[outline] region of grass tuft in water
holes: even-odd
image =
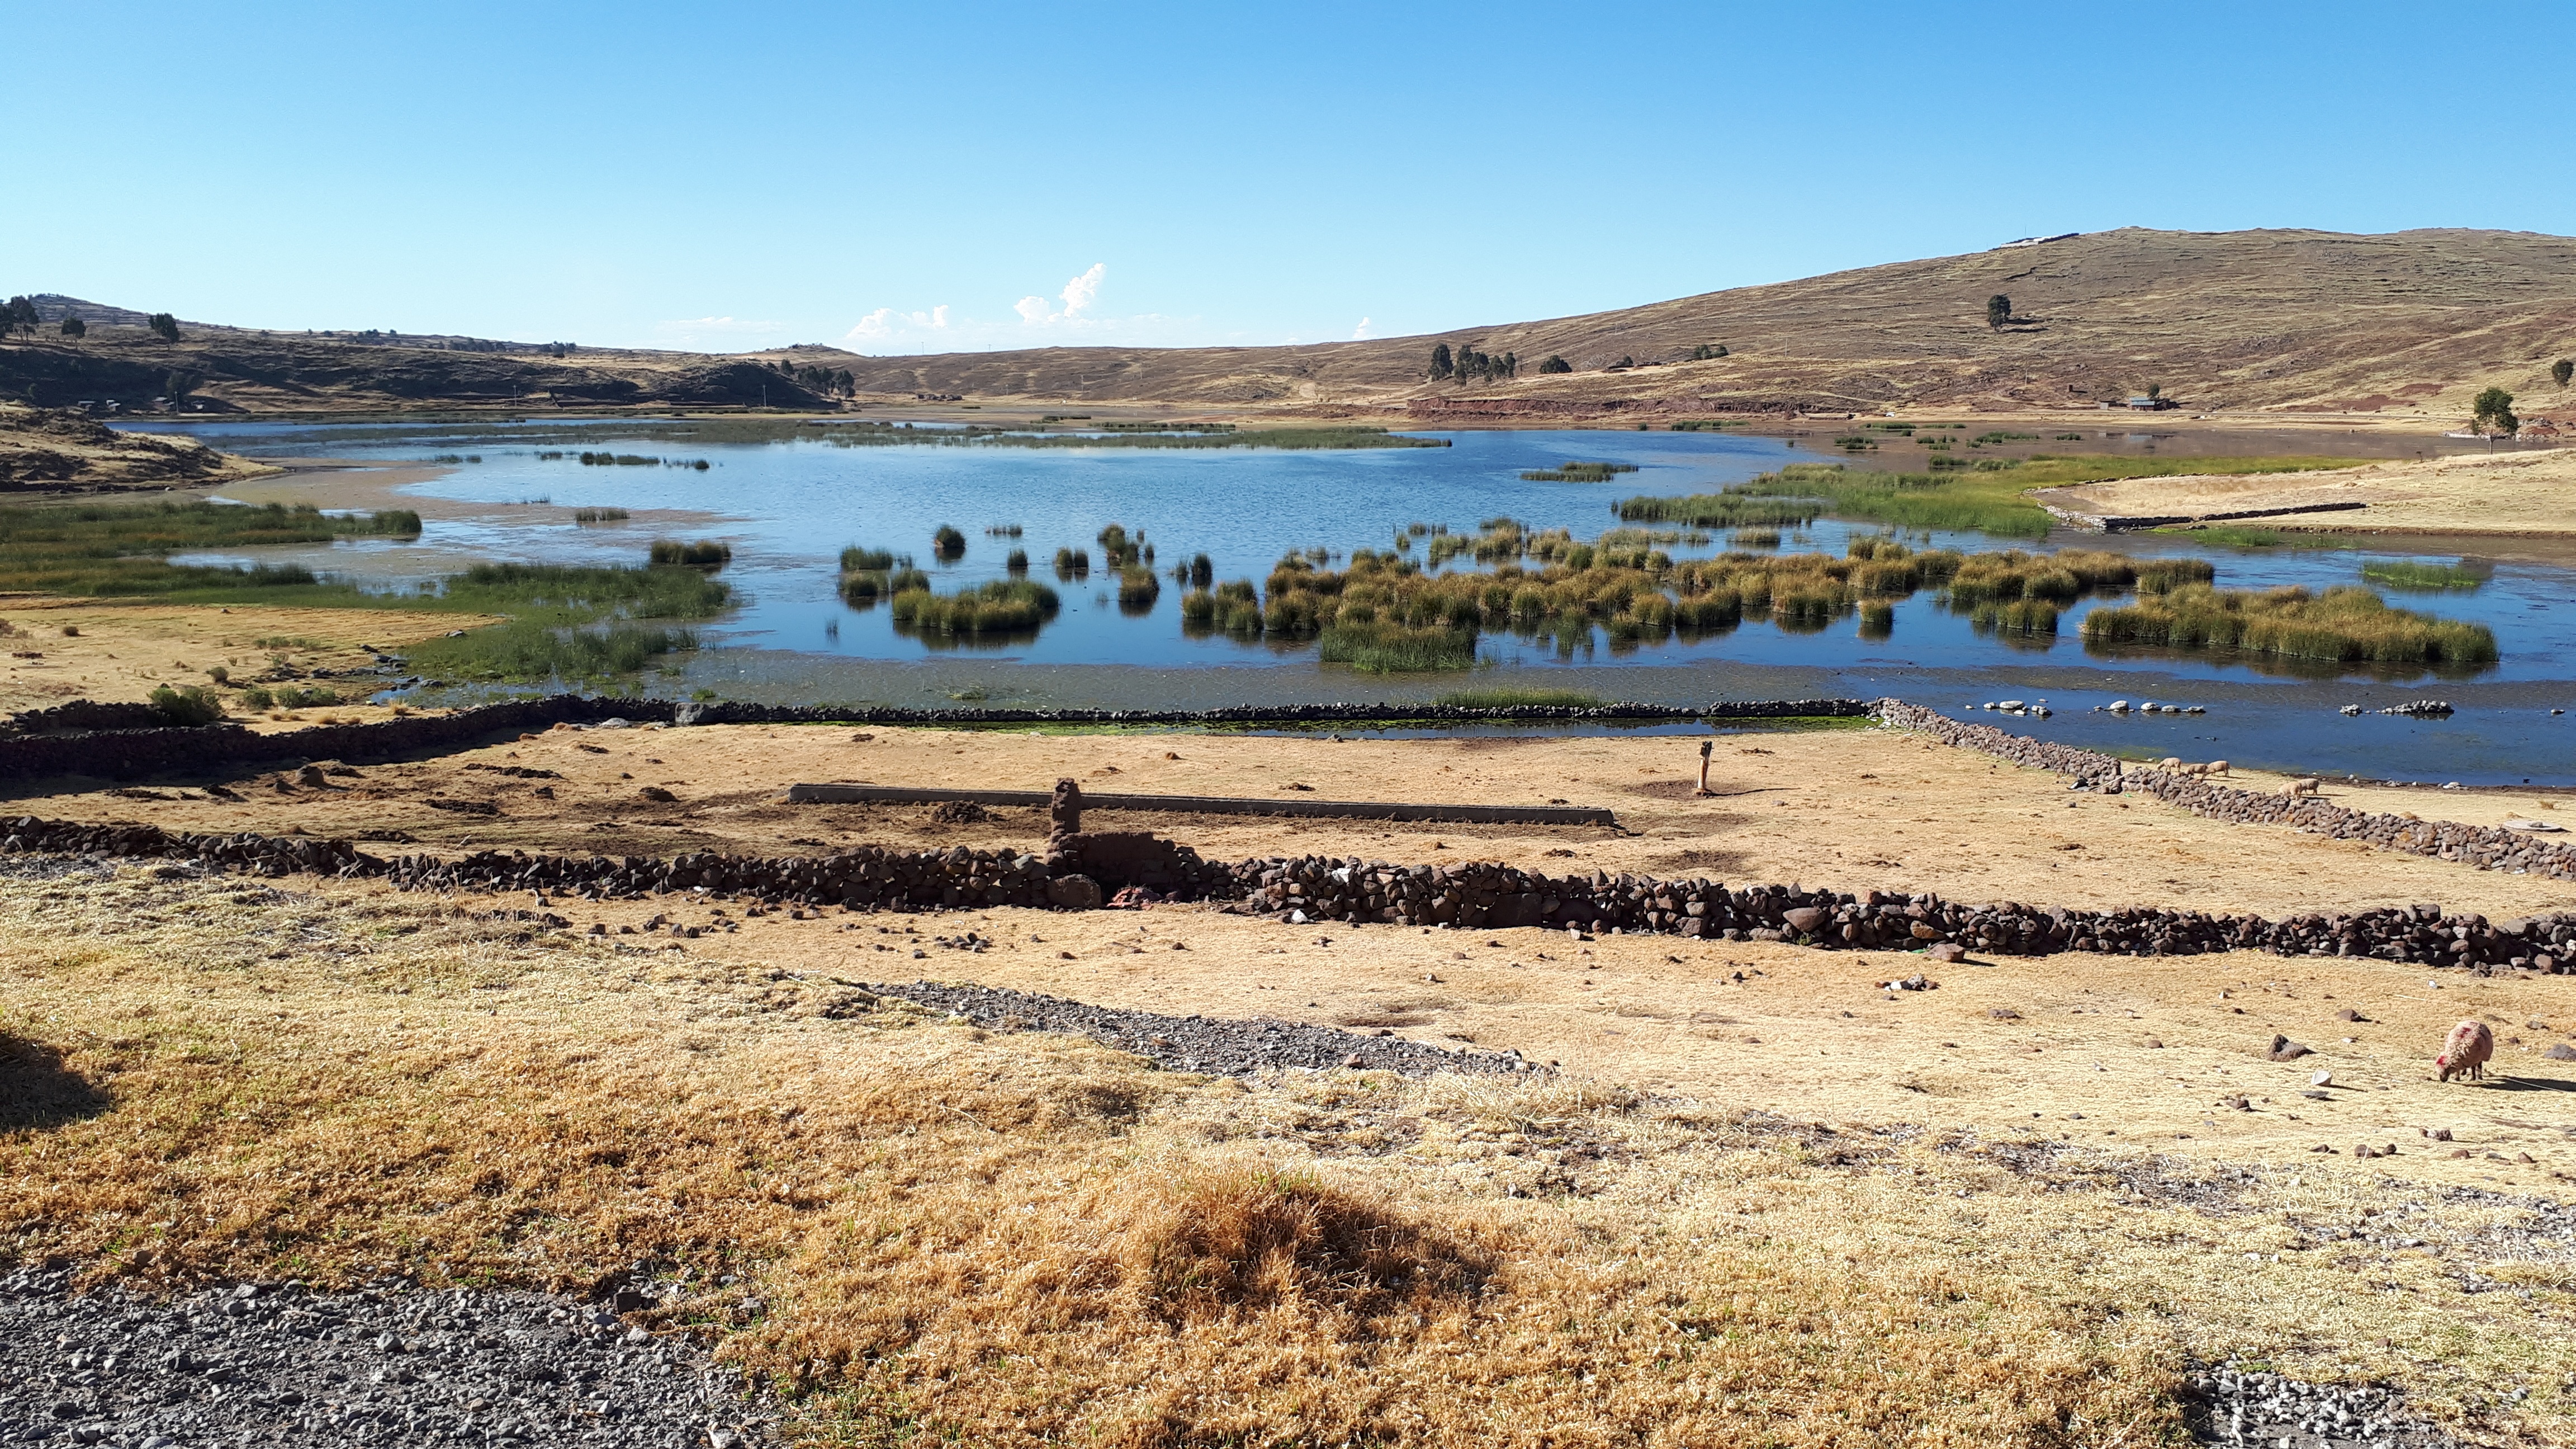
[[[2125,607],[2096,609],[2085,619],[2083,635],[2088,645],[2140,644],[2199,651],[2223,650],[2350,663],[2371,662],[2431,665],[2492,664],[2499,656],[2493,631],[2486,626],[2388,607],[2374,591],[2358,586],[2337,586],[2317,595],[2296,587],[2259,591],[2227,591],[2192,583]]]
[[[2407,592],[2473,592],[2488,582],[2492,575],[2492,566],[2474,564],[2465,559],[2456,564],[2447,565],[2410,561],[2376,561],[2363,564],[2360,571],[2366,581]]]

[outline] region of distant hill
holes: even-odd
[[[1339,404],[1443,416],[1578,415],[1627,410],[1728,413],[1950,405],[2019,411],[2092,406],[2158,385],[2187,406],[2335,411],[2464,411],[2466,396],[2491,383],[2542,400],[2556,396],[2549,362],[2576,353],[2576,239],[2457,229],[2360,236],[2313,231],[2194,233],[2125,229],[1707,294],[1617,311],[1392,339],[1293,347],[1200,349],[1081,348],[835,361],[869,389],[1092,400],[1145,399],[1206,405]],[[1434,383],[1426,374],[1434,344],[1518,357],[1516,380]],[[1989,328],[1988,299],[2009,296],[2014,321]],[[1574,372],[1541,377],[1540,362],[1561,355]],[[1689,361],[1701,346],[1727,349],[1725,358]]]
[[[464,406],[602,408],[645,406],[830,408],[834,402],[765,362],[740,357],[382,332],[274,332],[182,320],[178,343],[168,342],[147,330],[144,312],[53,294],[32,296],[43,324],[37,333],[0,346],[0,398],[47,407],[112,404],[122,412],[166,407],[183,412],[322,412]],[[90,330],[76,341],[59,335],[62,317],[76,314]]]
[[[43,333],[0,348],[0,396],[52,405],[105,396],[136,402],[161,394],[174,370],[199,378],[195,406],[261,411],[474,405],[832,407],[815,376],[849,372],[862,399],[964,398],[1049,405],[1095,403],[1466,422],[1864,411],[1903,406],[2013,411],[2087,409],[2155,386],[2187,408],[2384,413],[2442,423],[2465,418],[2470,394],[2499,384],[2539,409],[2557,402],[2550,362],[2576,353],[2576,239],[2453,229],[2363,236],[2301,230],[2194,233],[2131,229],[2019,243],[1967,255],[1899,263],[1593,314],[1392,339],[1269,348],[1062,348],[887,358],[810,345],[735,357],[377,333],[269,333],[188,323],[175,347],[141,330],[142,313],[64,297],[38,299],[49,323],[70,307],[94,326],[78,344]],[[1428,375],[1433,347],[1517,360],[1517,376],[1435,380]],[[2011,320],[1989,326],[1988,300],[2010,298]],[[1543,376],[1552,355],[1572,370]]]

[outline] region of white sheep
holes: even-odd
[[[2283,792],[2293,798],[2305,795],[2317,795],[2321,790],[2321,780],[2314,776],[2290,781]]]

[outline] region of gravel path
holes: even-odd
[[[244,1285],[158,1303],[116,1291],[74,1293],[69,1270],[20,1270],[0,1282],[0,1444],[101,1445],[114,1449],[185,1449],[215,1445],[606,1445],[728,1449],[772,1443],[767,1410],[744,1400],[734,1371],[710,1367],[703,1351],[681,1340],[652,1338],[591,1306],[544,1294],[492,1291],[311,1293],[296,1287]]]
[[[1544,1070],[1511,1054],[1448,1050],[1410,1040],[1265,1019],[1246,1020],[1172,1015],[1101,1007],[1041,994],[917,981],[908,985],[871,985],[870,990],[953,1012],[991,1030],[1077,1033],[1108,1046],[1146,1057],[1166,1068],[1225,1076],[1249,1076],[1287,1068],[1384,1070],[1417,1076],[1448,1072],[1503,1074]]]
[[[2305,1383],[2268,1372],[2249,1372],[2223,1365],[2190,1378],[2186,1388],[2191,1429],[2200,1443],[2261,1445],[2268,1449],[2457,1449],[2458,1441],[2429,1423],[2408,1413],[2401,1394],[2386,1388]]]

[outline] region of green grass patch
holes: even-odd
[[[2198,651],[2219,650],[2346,663],[2399,663],[2429,665],[2491,664],[2499,658],[2495,636],[2489,627],[2390,607],[2373,591],[2359,586],[2332,587],[2319,596],[2296,587],[2261,591],[2227,591],[2192,583],[2159,595],[2142,595],[2133,606],[2097,608],[2084,621],[2086,643],[2151,645]]]
[[[1537,481],[1592,483],[1608,482],[1618,474],[1638,471],[1637,465],[1613,462],[1570,461],[1557,468],[1525,471],[1519,475],[1523,481]]]
[[[2491,567],[2472,564],[2465,559],[2456,564],[2445,565],[2411,561],[2374,561],[2363,564],[2360,573],[2365,580],[2390,588],[2410,592],[2472,592],[2482,587],[2493,576]]]
[[[1525,686],[1506,686],[1453,691],[1438,696],[1434,702],[1442,707],[1465,708],[1549,707],[1562,708],[1596,708],[1608,703],[1599,696],[1587,691]]]
[[[2266,474],[2359,466],[2358,460],[2308,456],[2151,458],[2111,456],[2040,456],[2018,463],[1957,464],[1941,471],[1913,473],[1850,469],[1837,464],[1794,464],[1714,494],[1674,498],[1636,497],[1616,506],[1623,521],[1668,520],[1707,526],[1771,523],[1803,524],[1819,514],[1874,521],[1905,529],[1971,531],[2000,537],[2046,538],[2055,520],[2026,495],[2030,490],[2135,477]],[[1765,505],[1783,509],[1784,516],[1766,519],[1750,511]],[[1792,510],[1809,499],[1804,517]]]
[[[2223,524],[2160,527],[2153,532],[2185,538],[2210,546],[2252,550],[2282,548],[2297,550],[2332,549],[2351,546],[2330,536],[2245,525]]]
[[[265,601],[268,590],[316,585],[315,575],[302,567],[265,565],[248,568],[170,564],[170,553],[299,544],[325,544],[344,537],[416,537],[422,529],[418,514],[407,509],[352,515],[327,514],[309,506],[242,506],[193,501],[185,503],[40,505],[0,508],[0,591],[96,597],[172,595],[188,591],[228,591]]]
[[[637,673],[664,656],[697,648],[695,632],[657,621],[692,621],[714,617],[730,603],[730,587],[694,567],[484,564],[441,582],[435,595],[408,601],[513,616],[506,624],[419,642],[406,652],[413,669],[432,675],[480,681],[589,683]]]

